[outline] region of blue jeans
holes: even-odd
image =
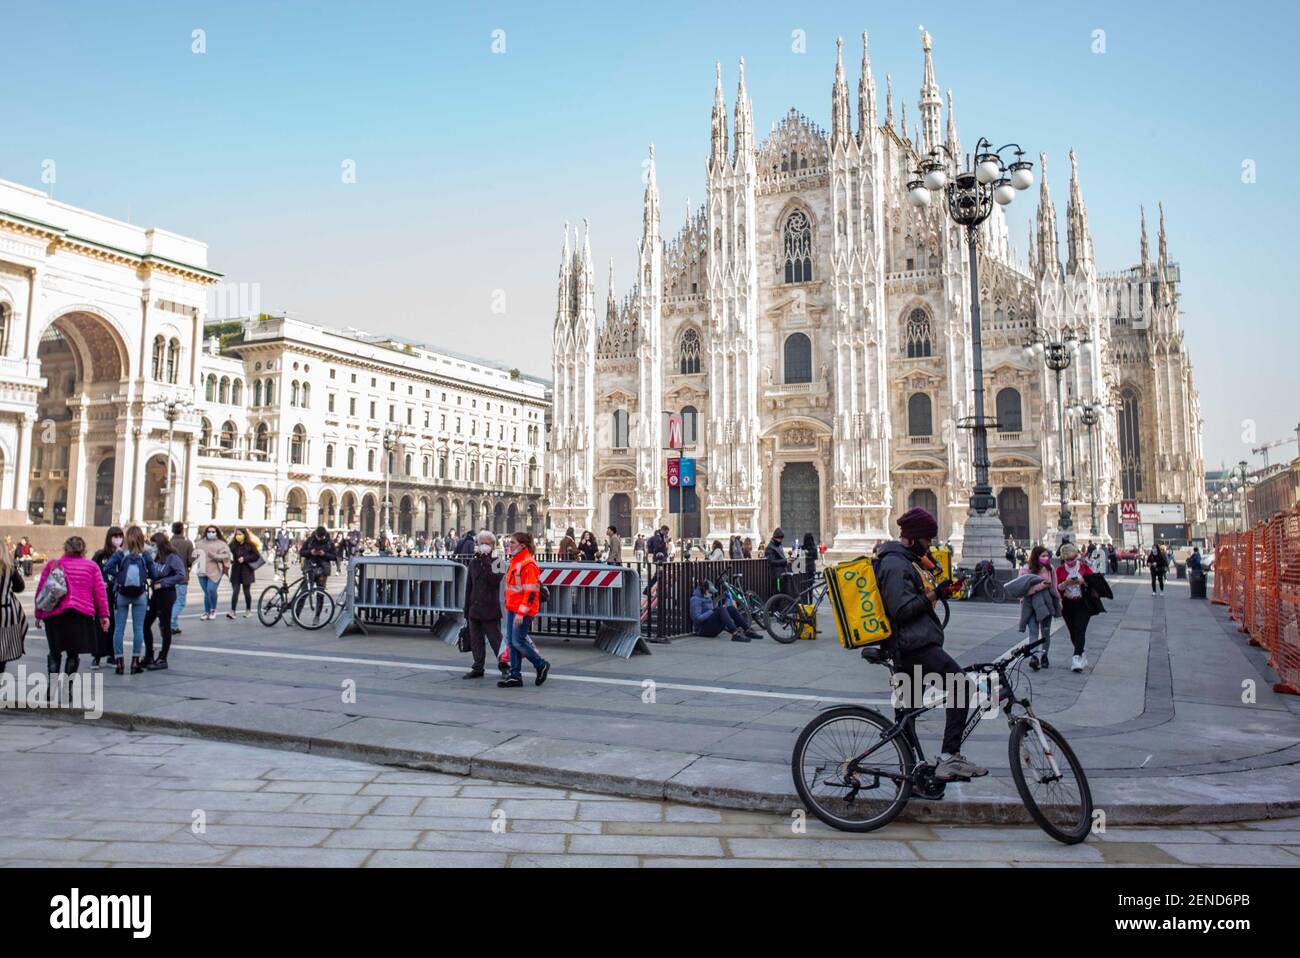
[[[217,592],[219,583],[222,577],[220,575],[214,579],[200,574],[199,579],[199,583],[203,593],[204,601],[204,610],[205,614],[217,612]]]
[[[175,585],[176,593],[176,600],[171,611],[171,625],[173,633],[179,629],[179,617],[186,603],[188,586],[188,582],[183,582]]]
[[[113,643],[115,656],[119,657],[123,655],[124,634],[128,610],[130,614],[133,632],[132,639],[132,655],[137,657],[141,655],[144,635],[144,621],[148,604],[148,594],[144,593],[134,598],[128,598],[119,592],[116,596],[114,634]]]
[[[711,614],[695,622],[695,634],[705,637],[715,637],[723,631],[733,632],[750,629],[750,622],[740,611],[730,604],[724,604],[715,608]]]
[[[532,618],[506,610],[506,634],[510,650],[510,678],[521,678],[522,659],[526,657],[536,670],[548,664],[538,651],[529,634]]]

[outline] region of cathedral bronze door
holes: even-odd
[[[616,493],[611,496],[609,506],[609,525],[615,527],[619,536],[626,538],[630,538],[632,534],[632,510],[630,496],[625,493]]]
[[[801,543],[805,534],[811,532],[815,541],[820,542],[820,502],[819,479],[816,468],[812,462],[793,462],[785,465],[780,478],[780,523],[785,535],[785,542],[791,546]]]
[[[1004,534],[1011,537],[1018,543],[1027,543],[1031,539],[1029,507],[1029,498],[1021,487],[1008,487],[1001,490],[998,495],[998,511],[1004,527]]]

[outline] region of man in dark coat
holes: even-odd
[[[466,618],[472,657],[471,670],[461,677],[465,679],[481,678],[484,674],[486,655],[486,643],[490,643],[494,656],[499,656],[502,639],[501,624],[502,613],[501,598],[501,584],[504,573],[497,571],[492,555],[495,539],[492,533],[485,531],[477,535],[476,550],[468,565],[468,581],[464,611]],[[498,664],[503,676],[508,673],[508,666],[501,664],[498,658]]]
[[[667,535],[670,529],[665,525],[655,531],[647,542],[646,551],[647,558],[654,563],[659,563],[667,561]]]
[[[959,751],[967,716],[967,703],[971,690],[959,665],[943,648],[944,631],[933,605],[943,596],[938,590],[928,589],[913,564],[927,554],[938,529],[936,519],[925,510],[916,507],[899,518],[900,539],[885,543],[877,549],[876,573],[882,602],[893,633],[884,645],[900,673],[905,707],[918,707],[922,700],[923,680],[944,676],[945,688],[950,690],[942,749],[934,776],[941,781],[964,780],[988,774],[988,770],[968,761]]]
[[[774,585],[773,590],[790,594],[789,583],[789,570],[790,564],[782,545],[784,537],[783,529],[778,527],[774,531],[765,549],[764,557],[767,561]]]
[[[472,530],[467,530],[456,545],[454,551],[454,556],[473,556],[475,553],[475,535]]]

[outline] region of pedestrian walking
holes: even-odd
[[[184,578],[174,585],[176,592],[176,601],[171,613],[171,632],[173,636],[181,633],[180,616],[186,604],[190,574],[194,561],[194,543],[185,536],[186,529],[185,524],[179,521],[172,523],[170,545],[180,558],[185,570]]]
[[[47,668],[52,677],[59,673],[62,662],[64,674],[72,675],[78,671],[80,655],[93,653],[96,646],[96,631],[105,631],[109,624],[106,590],[99,568],[85,556],[86,545],[82,537],[74,535],[65,540],[62,557],[44,564],[37,587],[35,617],[46,633],[48,645]],[[121,671],[120,651],[117,670]]]
[[[646,554],[646,538],[643,533],[638,533],[633,546],[634,557],[637,563],[644,561]]]
[[[251,593],[255,578],[255,570],[264,563],[259,550],[246,528],[237,528],[233,534],[229,547],[231,557],[230,578],[232,589],[231,606],[225,617],[235,619],[240,593],[242,589],[245,602],[245,617],[251,617]]]
[[[25,641],[28,630],[27,618],[16,595],[25,590],[25,580],[8,542],[0,543],[0,673],[4,672],[7,663],[21,658],[25,653]]]
[[[498,571],[493,555],[496,541],[491,532],[482,532],[477,535],[476,552],[468,564],[468,580],[464,610],[472,660],[471,670],[462,677],[466,679],[481,678],[484,674],[486,659],[486,646],[490,645],[502,679],[508,678],[509,663],[501,659],[502,643],[501,619],[502,615],[500,592],[503,573]]]
[[[111,665],[116,663],[113,642],[116,620],[116,601],[117,597],[112,578],[104,571],[108,561],[122,546],[124,539],[124,532],[120,526],[112,526],[106,532],[104,546],[93,554],[92,560],[100,570],[105,584],[110,623],[108,629],[96,634],[96,647],[92,655],[91,670],[100,668],[101,659]]]
[[[207,525],[204,531],[204,538],[196,544],[196,561],[199,567],[198,579],[204,597],[204,611],[200,620],[213,620],[216,616],[218,600],[217,592],[220,581],[230,570],[232,554],[219,528],[214,525]],[[284,555],[280,552],[277,538],[277,554]],[[280,535],[287,539],[282,529]]]
[[[1085,596],[1086,582],[1085,576],[1093,571],[1079,553],[1077,546],[1070,541],[1060,547],[1061,564],[1056,571],[1057,583],[1062,602],[1062,616],[1065,621],[1073,646],[1071,671],[1080,672],[1089,667],[1085,648],[1087,626],[1092,613]]]
[[[622,565],[622,538],[619,534],[616,526],[608,526],[607,531],[606,544],[607,548],[606,557],[606,563],[613,565]]]
[[[168,657],[173,634],[171,622],[176,599],[176,587],[185,580],[187,573],[183,558],[173,547],[166,534],[160,531],[152,537],[155,553],[152,572],[153,585],[144,622],[145,656],[140,666],[147,670],[163,670],[168,668]],[[157,659],[154,654],[153,627],[157,622],[162,639]]]
[[[1168,559],[1163,550],[1157,545],[1153,545],[1146,557],[1146,564],[1150,572],[1152,595],[1157,595],[1157,584],[1159,587],[1159,593],[1163,594],[1166,574],[1168,570]]]
[[[1021,576],[1036,576],[1042,581],[1029,587],[1025,595],[1020,601],[1020,617],[1018,629],[1032,639],[1036,634],[1044,643],[1030,656],[1029,665],[1035,671],[1050,667],[1049,649],[1052,618],[1062,616],[1061,599],[1052,565],[1050,551],[1042,545],[1036,545],[1031,551],[1027,562],[1021,570]]]
[[[506,544],[510,560],[505,576],[506,638],[509,644],[509,675],[497,683],[500,688],[522,687],[522,659],[526,657],[536,670],[535,683],[538,687],[545,682],[551,666],[540,654],[530,636],[531,623],[540,610],[541,598],[540,569],[533,555],[533,540],[528,532],[516,532]]]

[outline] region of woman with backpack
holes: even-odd
[[[231,619],[235,617],[240,592],[242,588],[246,606],[245,617],[251,616],[251,588],[255,581],[255,569],[262,564],[259,549],[246,528],[236,528],[229,546],[231,556],[230,577],[232,589],[231,607],[225,616]]]
[[[195,544],[199,565],[199,581],[204,599],[204,612],[201,616],[201,620],[215,620],[217,607],[217,592],[220,580],[230,569],[232,554],[219,528],[214,525],[207,525],[204,531],[203,538]]]
[[[498,682],[498,688],[522,687],[521,659],[526,657],[536,670],[535,685],[544,684],[551,666],[539,653],[529,634],[532,621],[539,613],[541,601],[540,568],[533,556],[533,542],[531,534],[517,531],[507,542],[507,549],[510,559],[505,578],[506,638],[509,644],[510,668],[509,676]]]
[[[92,560],[99,568],[104,577],[109,613],[110,624],[108,630],[99,633],[97,637],[97,645],[93,655],[91,669],[96,670],[100,668],[101,659],[106,659],[110,665],[115,663],[113,643],[113,635],[115,631],[115,617],[116,593],[111,578],[104,574],[104,568],[108,561],[121,547],[124,540],[124,533],[121,527],[113,526],[106,531],[104,546],[93,554]]]
[[[116,595],[113,647],[116,660],[115,674],[123,674],[124,634],[128,614],[133,624],[131,674],[140,674],[143,670],[140,660],[144,635],[144,621],[148,606],[147,586],[153,577],[153,563],[145,554],[145,539],[142,529],[133,525],[126,530],[123,547],[108,560],[103,571],[104,576],[113,579]]]
[[[35,617],[45,630],[49,646],[47,664],[50,675],[56,675],[65,656],[64,673],[71,675],[78,671],[80,655],[94,653],[97,631],[107,630],[109,623],[106,591],[103,578],[97,566],[84,556],[86,546],[82,537],[73,535],[65,541],[63,558],[45,563],[37,586]]]
[[[160,670],[168,668],[168,655],[172,638],[171,611],[176,599],[176,586],[187,579],[187,572],[184,561],[164,533],[158,532],[150,539],[156,549],[152,572],[154,587],[149,599],[147,612],[144,621],[146,654],[141,667],[151,670]],[[157,621],[163,638],[158,658],[154,658],[153,625]]]

